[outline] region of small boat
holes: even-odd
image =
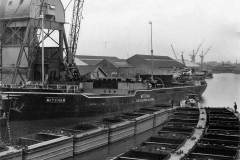
[[[190,107],[198,107],[199,105],[200,98],[199,95],[195,94],[188,94],[185,99],[181,102],[181,106]]]

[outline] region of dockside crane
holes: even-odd
[[[181,58],[182,64],[186,65],[184,58],[184,52],[182,50],[181,54]]]
[[[202,46],[203,42],[201,42],[198,47],[196,51],[196,53],[194,49],[192,54],[190,54],[191,62],[195,63],[196,61],[196,57],[199,51]]]
[[[67,56],[67,62],[71,64],[75,62],[74,61],[77,49],[78,42],[80,29],[81,27],[81,22],[83,18],[82,14],[83,12],[83,10],[84,0],[74,0],[72,16],[69,38],[69,49],[70,55]]]
[[[42,83],[48,81],[48,78],[57,79],[65,76],[60,76],[60,73],[63,72],[63,67],[54,66],[54,71],[48,70],[49,63],[54,63],[57,61],[62,61],[64,50],[66,53],[66,65],[68,66],[67,70],[73,73],[73,78],[77,70],[72,68],[74,65],[74,58],[76,54],[83,9],[84,0],[70,0],[69,4],[73,2],[72,15],[69,38],[67,35],[66,37],[65,27],[64,10],[61,1],[57,0],[45,1],[47,0],[36,0],[37,3],[31,3],[27,1],[22,2],[27,5],[23,5],[13,2],[11,6],[6,3],[0,3],[1,8],[5,8],[2,12],[6,14],[0,14],[1,41],[0,50],[0,61],[4,61],[3,55],[11,54],[11,63],[9,60],[3,69],[3,64],[1,62],[1,73],[4,69],[12,72],[7,74],[6,83],[13,84],[21,82],[25,83],[29,81],[40,81],[39,77],[43,77]],[[54,47],[50,51],[50,47],[44,47],[43,43],[45,40],[50,41],[54,43]],[[39,31],[42,31],[44,36],[40,36]],[[37,8],[38,8],[35,12],[29,12]],[[45,59],[41,63],[41,57]],[[44,10],[43,14],[39,12],[42,11]],[[40,54],[46,52],[46,54]],[[42,47],[42,53],[41,50],[41,45]],[[48,57],[53,57],[52,59]],[[71,75],[70,78],[72,80]]]
[[[171,48],[173,53],[176,60],[178,59],[177,55],[173,46],[173,44],[171,44]]]
[[[210,50],[211,50],[212,46],[211,46],[204,52],[202,49],[202,53],[198,56],[200,56],[201,62],[200,61],[201,65],[201,70],[203,70],[204,57],[207,55]]]
[[[173,53],[176,60],[178,60],[177,53],[176,53],[174,48],[173,45],[174,44],[171,44],[171,48]],[[184,64],[185,66],[184,53],[182,50],[181,55],[181,60],[182,64]]]
[[[75,63],[75,58],[78,44],[79,34],[81,26],[81,22],[83,18],[83,10],[84,0],[70,0],[65,10],[69,7],[70,3],[74,2],[73,3],[72,16],[70,27],[70,31],[68,39],[68,43],[64,46],[69,46],[67,47],[66,48],[67,54],[65,58],[66,62],[67,75],[70,80],[77,81],[80,79],[80,74],[78,69]]]

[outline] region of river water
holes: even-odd
[[[214,79],[207,79],[208,86],[202,97],[203,100],[202,103],[203,106],[217,107],[219,106],[224,107],[228,106],[233,108],[233,103],[237,101],[238,107],[238,111],[240,111],[240,74],[231,74],[226,73],[224,74],[214,74]],[[101,160],[108,159],[121,153],[126,151],[135,146],[143,142],[147,138],[151,136],[154,133],[160,129],[156,127],[156,129],[149,131],[137,136],[121,141],[99,149],[89,152],[88,152],[73,159],[90,160]],[[73,119],[49,120],[32,121],[12,122],[10,124],[10,128],[11,128],[10,132],[12,137],[14,138],[22,136],[29,134],[35,133],[42,130],[47,130],[59,128],[63,128],[79,122],[80,118],[71,118]],[[91,117],[91,121],[95,121],[102,118],[101,116],[92,119]],[[81,120],[90,121],[87,119],[81,118]]]
[[[229,107],[233,108],[233,105],[235,101],[238,105],[238,111],[240,111],[240,74],[225,73],[223,74],[214,74],[214,78],[213,79],[209,79],[207,80],[208,86],[202,97],[203,98],[203,102],[201,103],[205,106],[216,107]]]
[[[214,78],[212,79],[207,79],[208,86],[202,97],[202,106],[219,107],[232,107],[233,109],[233,103],[236,102],[239,104],[238,111],[240,111],[240,74],[231,74],[225,73],[227,74],[214,74]],[[132,138],[127,139],[99,149],[89,152],[85,153],[69,160],[99,160],[110,159],[110,157],[113,157],[122,153],[139,144],[145,140],[161,128],[157,128],[139,135]]]

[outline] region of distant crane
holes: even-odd
[[[184,52],[182,50],[181,54],[181,58],[182,64],[187,65],[185,63],[184,56]]]
[[[173,45],[174,44],[171,44],[171,48],[173,53],[176,60],[178,60],[177,53],[176,53],[174,48]],[[184,53],[182,50],[181,55],[181,60],[182,64],[184,64],[185,66]]]
[[[73,10],[72,15],[72,20],[70,29],[69,40],[69,51],[70,55],[67,56],[67,62],[71,64],[74,63],[75,56],[76,54],[78,41],[80,28],[81,26],[81,21],[83,17],[82,15],[83,9],[84,0],[74,0]]]
[[[198,47],[196,51],[196,53],[194,49],[192,54],[190,54],[191,62],[195,63],[196,61],[196,57],[203,43],[204,42],[201,42]]]
[[[173,44],[171,44],[171,48],[173,53],[176,60],[178,59],[177,55],[173,46]]]
[[[202,49],[202,53],[199,55],[201,60],[201,70],[203,70],[204,57],[205,57],[210,50],[211,50],[212,46],[211,46],[204,52]]]

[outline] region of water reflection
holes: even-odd
[[[240,74],[237,74],[226,73],[222,74],[214,74],[214,78],[213,79],[209,79],[207,80],[208,86],[206,90],[203,95],[203,100],[202,104],[205,106],[216,107],[229,107],[233,108],[234,103],[235,101],[238,105],[238,111],[240,111]]]

